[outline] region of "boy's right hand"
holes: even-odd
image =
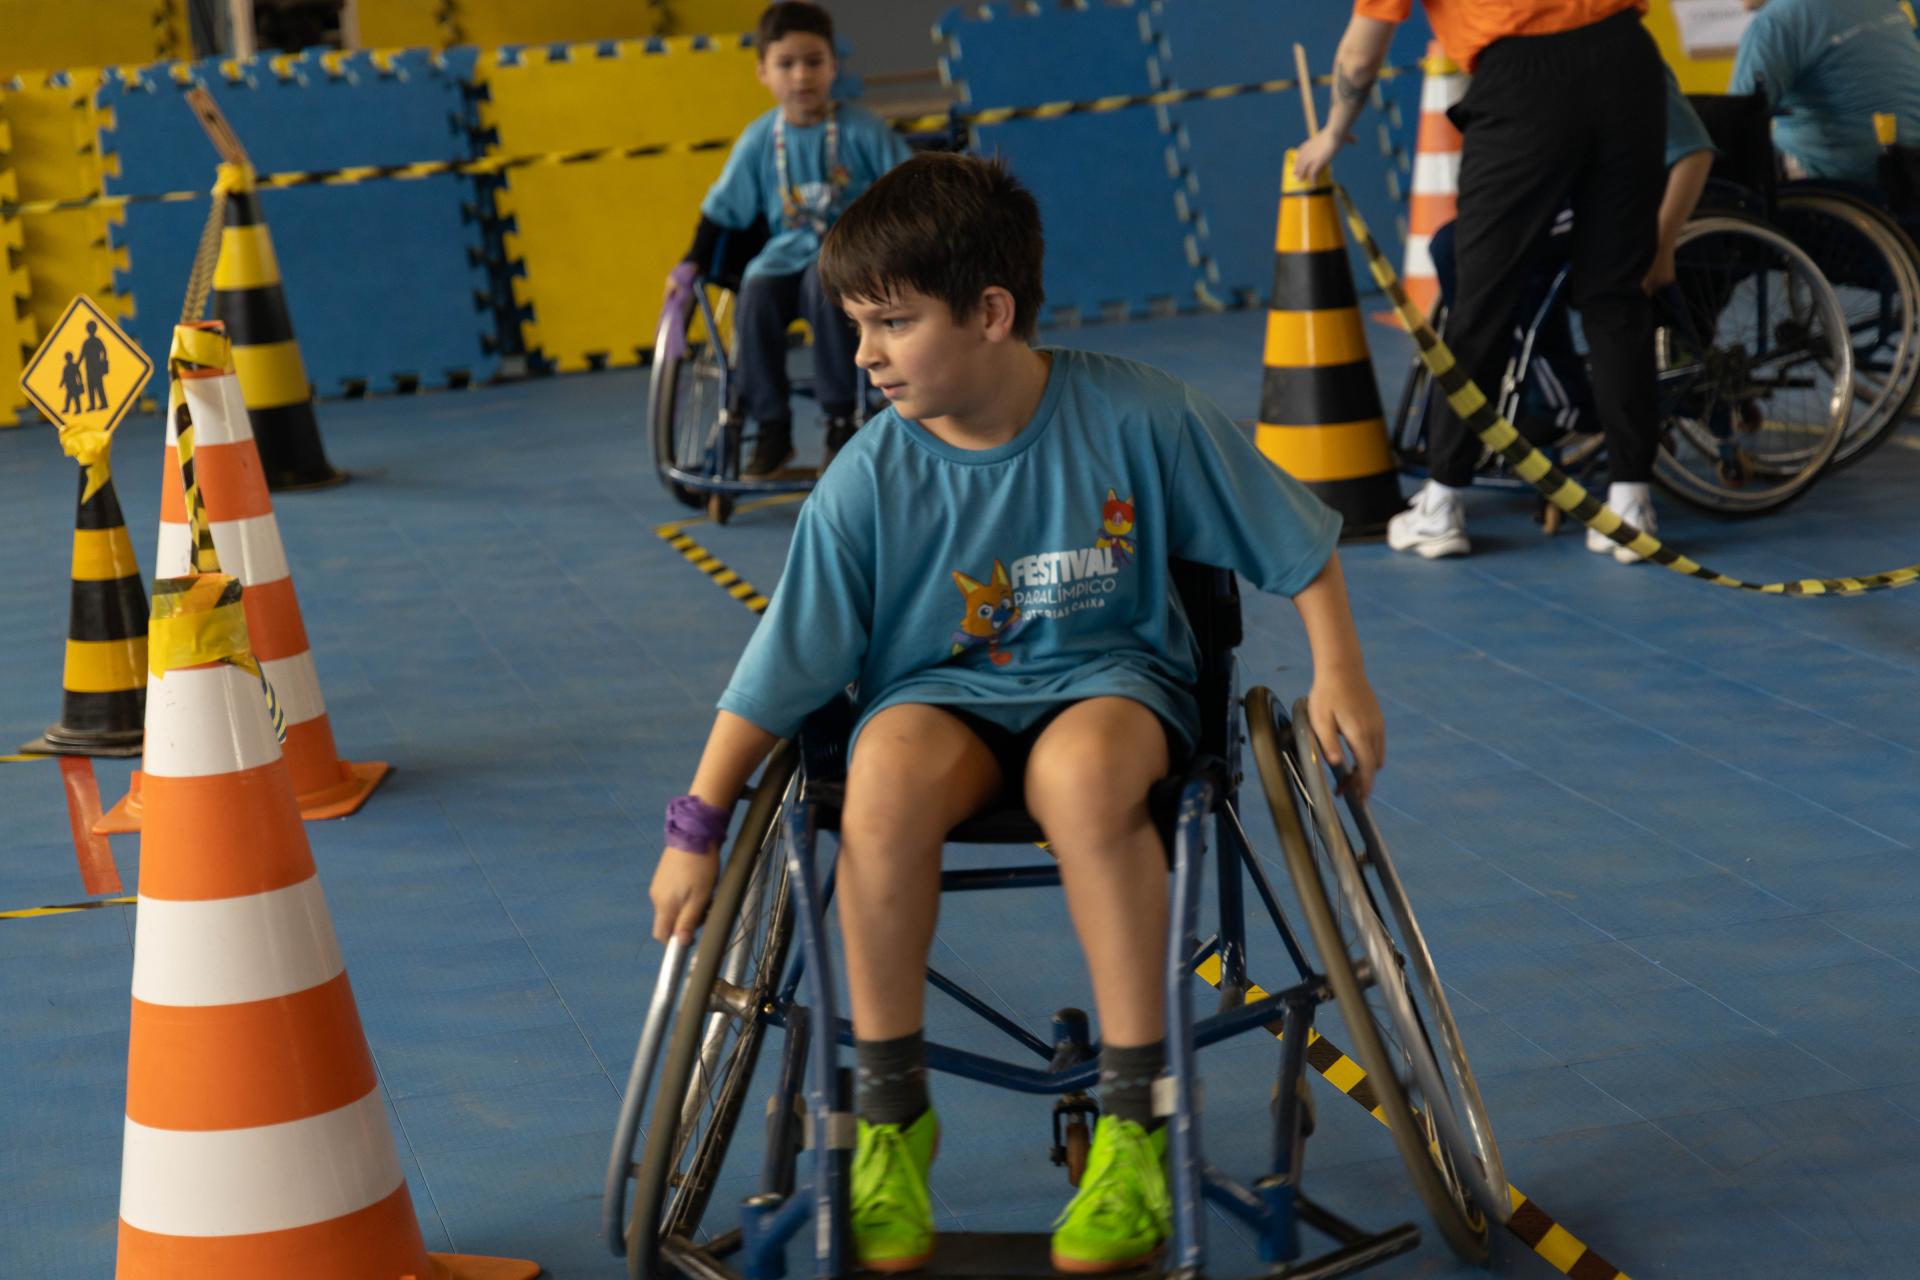
[[[718,872],[718,852],[695,853],[669,847],[663,851],[650,887],[650,897],[656,913],[651,936],[663,943],[673,936],[691,944],[708,907]]]

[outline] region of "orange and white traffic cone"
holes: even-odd
[[[1424,75],[1402,279],[1408,296],[1421,311],[1430,315],[1440,292],[1429,248],[1433,234],[1456,217],[1462,136],[1445,113],[1463,97],[1470,79],[1436,42],[1430,42],[1422,66]]]
[[[531,1280],[541,1268],[528,1261],[427,1254],[387,1120],[372,1060],[249,644],[239,579],[205,572],[156,582],[150,628],[146,771],[116,1276],[121,1280],[269,1276],[279,1280]]]
[[[391,768],[386,762],[345,762],[337,752],[300,609],[224,330],[218,321],[183,325],[176,331],[177,401],[169,405],[156,576],[182,575],[193,569],[192,539],[179,467],[175,464],[179,409],[184,405],[196,429],[195,462],[220,565],[232,569],[244,586],[244,607],[260,661],[285,717],[285,756],[303,818],[313,821],[356,812]],[[143,776],[136,771],[129,794],[101,819],[94,830],[106,834],[140,830]],[[191,347],[182,360],[183,333]]]

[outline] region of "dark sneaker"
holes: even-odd
[[[763,478],[778,472],[794,455],[791,437],[791,424],[785,420],[760,424],[750,456],[743,465],[741,474],[745,478]]]
[[[826,420],[825,457],[822,470],[829,465],[839,452],[853,437],[858,427],[849,417],[831,417]]]

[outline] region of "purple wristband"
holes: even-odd
[[[715,850],[724,842],[730,823],[730,809],[711,805],[688,793],[670,800],[666,813],[664,833],[667,846],[689,852],[705,853]]]

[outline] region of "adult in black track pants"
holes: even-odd
[[[1660,54],[1640,22],[1645,0],[1423,0],[1437,38],[1452,59],[1472,72],[1472,84],[1450,115],[1463,134],[1455,240],[1459,291],[1444,334],[1460,365],[1489,397],[1495,396],[1511,349],[1513,325],[1540,247],[1559,212],[1573,209],[1571,299],[1581,313],[1590,350],[1597,412],[1607,440],[1610,474],[1609,505],[1641,529],[1655,527],[1649,485],[1657,439],[1652,303],[1643,286],[1656,249],[1658,215],[1664,184],[1664,79]],[[1480,455],[1480,442],[1444,407],[1429,426],[1430,481],[1389,525],[1389,545],[1430,558],[1469,552],[1462,499]],[[1358,116],[1380,70],[1397,23],[1409,15],[1412,0],[1358,0],[1336,57],[1332,107],[1325,127],[1297,150],[1296,171],[1310,181],[1324,172]],[[1626,561],[1639,558],[1603,538],[1588,547]]]

